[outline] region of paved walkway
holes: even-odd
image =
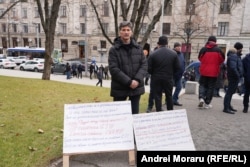
[[[192,137],[195,145],[196,150],[250,150],[250,113],[243,113],[242,97],[236,94],[233,96],[232,105],[239,111],[234,114],[227,114],[222,112],[223,106],[223,98],[213,98],[212,104],[214,108],[205,110],[206,109],[201,110],[197,108],[198,102],[197,95],[190,94],[184,94],[180,97],[180,101],[183,105],[183,107],[175,107],[175,109],[180,109],[185,108],[187,112],[188,120]],[[101,153],[81,155],[75,155],[70,157],[70,167],[98,167],[102,166],[105,167],[128,167],[128,152],[112,152],[110,153]],[[37,78],[41,78],[42,74],[40,73],[29,72],[25,72],[14,70],[10,70],[0,69],[0,75],[3,75],[16,77]],[[51,80],[70,83],[79,84],[94,85],[98,80],[91,80],[88,78],[78,79],[74,78],[70,80],[66,80],[66,77],[62,75],[51,75]],[[51,166],[58,167],[62,167],[62,158],[57,161],[52,163]],[[110,87],[110,81],[104,80],[103,87]],[[146,91],[149,92],[148,86],[146,86]],[[220,94],[224,96],[223,92]]]

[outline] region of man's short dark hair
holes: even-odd
[[[124,27],[127,26],[131,28],[132,30],[132,23],[128,21],[124,21],[122,22],[121,22],[119,26],[119,30],[120,30]]]

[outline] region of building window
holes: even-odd
[[[4,9],[0,9],[0,15],[2,15],[3,14],[5,10]],[[0,18],[1,19],[4,17]]]
[[[38,7],[35,7],[34,11],[35,17],[36,18],[37,18],[41,15],[39,15]]]
[[[105,33],[108,34],[108,30],[109,24],[107,23],[102,23],[103,28]]]
[[[163,34],[169,35],[171,30],[171,23],[163,23]]]
[[[220,7],[220,13],[225,14],[231,13],[230,12],[230,10],[231,0],[221,0]]]
[[[80,23],[81,33],[82,34],[86,34],[86,28],[85,23]]]
[[[164,16],[172,16],[172,4],[169,3],[165,9],[164,12]]]
[[[227,22],[219,22],[218,24],[217,35],[220,36],[227,36],[228,34],[229,23]]]
[[[25,24],[23,26],[23,31],[24,33],[28,33],[29,31],[28,30],[28,26],[29,25]]]
[[[17,33],[17,24],[12,24],[12,26],[13,32]]]
[[[60,31],[62,34],[66,34],[67,33],[66,29],[67,31],[67,27],[66,23],[61,23],[60,26]]]
[[[61,48],[62,52],[68,52],[68,40],[66,39],[61,39]]]
[[[27,18],[27,8],[22,8],[22,18]]]
[[[80,17],[85,17],[86,15],[86,5],[81,5],[80,8]]]
[[[103,5],[103,16],[104,16],[108,17],[109,15],[109,8],[108,1],[105,1]]]
[[[62,17],[66,17],[66,6],[61,6],[60,11],[60,16]]]
[[[195,13],[195,1],[197,0],[187,0],[186,3],[186,14],[188,15],[192,14],[193,16]]]
[[[16,10],[15,8],[12,8],[12,18],[16,18],[17,17]]]
[[[3,48],[7,48],[7,38],[6,37],[2,37],[2,44]]]
[[[6,24],[4,22],[2,25],[2,32],[6,32],[7,30]]]
[[[100,40],[101,49],[106,48],[106,41],[104,40]]]
[[[147,29],[147,23],[141,23],[140,35],[141,34],[145,34]]]
[[[29,42],[28,38],[23,38],[23,42],[24,46],[29,46]]]

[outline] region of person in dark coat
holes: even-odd
[[[199,60],[201,64],[200,65],[200,69],[199,90],[199,96],[198,94],[199,102],[198,107],[202,109],[204,108],[207,109],[212,108],[211,101],[212,103],[213,94],[217,79],[218,76],[220,72],[220,67],[223,62],[224,62],[225,58],[225,56],[221,49],[217,46],[216,41],[217,41],[215,36],[210,36],[207,42],[204,47],[200,50],[198,57]]]
[[[181,106],[183,105],[179,103],[178,98],[179,100],[179,95],[181,91],[182,87],[182,77],[185,70],[185,60],[183,54],[181,52],[181,44],[177,42],[175,43],[174,44],[174,51],[177,53],[180,64],[180,70],[177,71],[174,75],[174,80],[175,90],[173,94],[173,104],[177,106]]]
[[[120,36],[114,39],[114,45],[110,48],[109,53],[108,61],[110,74],[111,74],[111,90],[110,94],[113,98],[114,101],[125,101],[128,97],[131,102],[132,114],[139,114],[139,103],[141,95],[145,93],[144,81],[144,77],[147,69],[147,64],[146,59],[143,53],[142,47],[132,38],[132,24],[127,21],[123,21],[119,27],[119,32]]]
[[[101,69],[99,68],[97,72],[97,76],[98,82],[96,84],[97,87],[100,83],[100,87],[102,87],[102,85],[103,81],[102,83],[103,78],[103,74]]]
[[[233,95],[236,91],[239,82],[241,77],[243,77],[243,66],[242,64],[241,55],[237,54],[237,50],[243,48],[243,44],[241,47],[241,48],[234,47],[237,49],[230,49],[227,54],[228,59],[227,60],[227,72],[228,84],[228,88],[225,95],[224,100],[224,107],[223,112],[230,114],[234,114],[237,110],[232,107],[231,104],[231,100]]]
[[[244,107],[243,112],[246,113],[248,112],[249,104],[250,88],[250,53],[248,53],[243,59],[242,61],[243,67],[244,82],[245,90],[243,101],[243,105]]]
[[[155,101],[156,111],[162,111],[162,94],[164,91],[166,98],[167,111],[168,110],[173,110],[173,101],[172,97],[173,83],[173,76],[176,72],[180,70],[180,63],[176,52],[171,49],[167,48],[166,45],[168,44],[168,40],[166,36],[160,36],[158,42],[159,48],[156,50],[151,54],[150,55],[148,59],[148,71],[151,75],[151,79],[153,90],[153,94]]]
[[[90,79],[92,79],[92,75],[94,71],[94,65],[92,63],[90,66]]]

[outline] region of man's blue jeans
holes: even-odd
[[[182,88],[181,78],[178,78],[174,79],[175,90],[173,96],[173,103],[177,103],[179,98],[178,99],[179,95],[179,94]]]

